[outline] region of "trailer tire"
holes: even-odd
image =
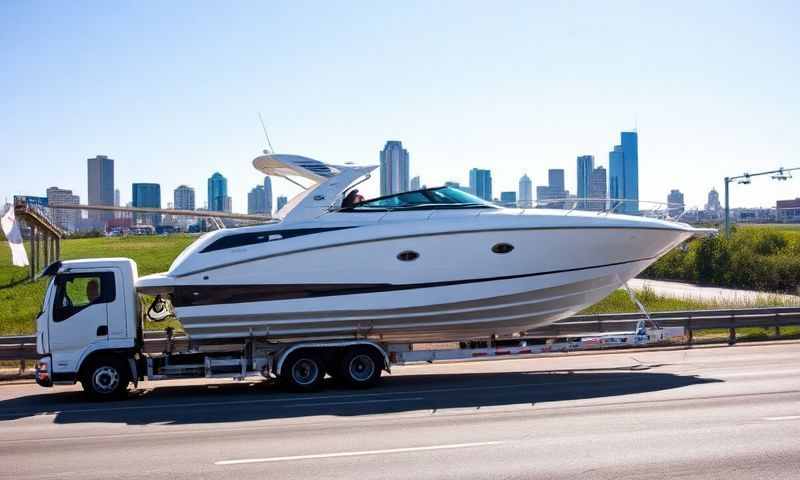
[[[347,349],[341,358],[338,371],[336,377],[344,381],[349,386],[355,388],[367,388],[373,386],[379,381],[383,369],[384,359],[382,355],[373,347],[359,345]]]
[[[317,390],[321,387],[325,374],[325,367],[321,355],[309,349],[300,349],[290,354],[284,361],[280,375],[280,380],[288,389],[299,392],[308,392]]]
[[[83,370],[80,380],[85,393],[90,399],[95,401],[118,400],[126,398],[128,386],[130,382],[130,373],[128,364],[122,359],[114,355],[102,355],[92,358]]]

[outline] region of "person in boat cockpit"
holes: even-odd
[[[343,200],[341,206],[344,209],[353,207],[360,203],[364,202],[364,196],[360,195],[358,190],[355,189],[348,193],[348,194]]]

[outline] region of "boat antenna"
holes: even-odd
[[[261,112],[258,112],[258,116],[264,133],[267,145],[269,149],[269,153],[274,153],[275,150],[273,148],[270,141],[268,134]]]

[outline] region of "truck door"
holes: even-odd
[[[124,302],[123,296],[117,295],[114,269],[104,271],[70,272],[57,275],[55,282],[56,287],[51,312],[48,332],[54,372],[76,372],[83,352],[90,348],[107,343],[109,333],[108,306],[117,302]]]

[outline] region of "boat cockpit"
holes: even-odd
[[[370,212],[416,210],[457,209],[492,208],[499,208],[494,205],[478,197],[459,189],[448,186],[444,186],[399,193],[375,198],[356,203],[343,202],[339,212]]]

